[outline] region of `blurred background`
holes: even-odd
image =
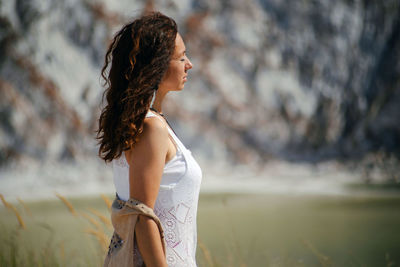
[[[212,242],[206,221],[200,215],[233,209],[238,198],[257,207],[255,213],[268,207],[286,211],[288,217],[296,214],[293,203],[300,205],[301,214],[312,214],[303,224],[310,226],[319,212],[309,207],[319,202],[346,214],[374,207],[368,216],[383,220],[363,229],[359,236],[365,236],[389,223],[388,236],[398,235],[399,210],[400,106],[400,2],[396,0],[371,1],[365,0],[304,0],[300,1],[278,0],[159,0],[0,0],[0,193],[7,199],[41,200],[55,198],[54,192],[70,197],[113,195],[112,168],[96,157],[98,149],[95,138],[103,90],[100,74],[106,48],[113,35],[123,24],[149,10],[158,10],[174,18],[185,41],[189,56],[194,66],[183,91],[170,93],[164,103],[164,112],[183,142],[193,153],[203,169],[202,199],[203,212],[200,204],[199,227],[212,254],[224,245]],[[280,239],[283,251],[268,254],[270,266],[306,266],[330,264],[308,241],[304,243],[314,261],[297,261],[297,256],[291,256],[290,241],[278,234],[271,244],[272,249]],[[371,241],[356,243],[362,254],[354,257],[364,266],[393,266],[393,251],[400,255],[399,239],[382,238],[381,251],[363,247]],[[263,266],[252,253],[243,253],[239,262],[255,262],[246,266]],[[268,227],[285,233],[292,225],[278,221]],[[268,246],[260,241],[244,246],[256,251]],[[229,257],[219,251],[219,262],[224,267]],[[365,223],[366,217],[355,217],[354,226]],[[334,222],[337,217],[328,212],[327,222]],[[341,239],[332,250],[341,255],[335,248],[347,243]],[[373,259],[366,256],[372,250],[377,252]],[[351,232],[336,230],[346,236]],[[316,233],[311,229],[308,238]],[[367,265],[375,260],[378,265]],[[284,222],[296,221],[295,217]],[[261,224],[269,225],[260,219]]]

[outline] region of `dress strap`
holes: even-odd
[[[170,131],[171,129],[177,138],[177,135],[168,121],[164,116],[164,115],[158,115],[158,114],[154,112],[150,109],[146,115],[146,117],[154,117],[154,116],[161,120],[164,124],[166,122],[168,126],[169,127],[167,127]],[[162,117],[159,116],[161,116],[165,119],[164,120],[160,118]]]
[[[159,116],[155,114],[150,110],[149,110],[146,115],[146,119],[148,117],[156,117],[160,120],[164,122],[162,123],[165,123]]]
[[[162,119],[159,115],[154,112],[150,110],[149,109],[145,117],[156,117],[164,123],[167,123],[167,127],[169,134],[172,138],[176,145],[179,150],[183,151],[185,147],[184,146],[180,141],[175,132],[169,123],[168,120],[164,119]]]

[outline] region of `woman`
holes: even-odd
[[[158,12],[141,17],[126,25],[117,33],[108,49],[102,73],[108,87],[105,92],[107,104],[102,111],[99,121],[98,139],[100,144],[99,156],[107,162],[113,161],[114,181],[118,197],[123,202],[132,199],[153,210],[157,218],[139,215],[135,224],[133,224],[135,236],[135,265],[141,258],[147,266],[196,266],[195,256],[196,252],[196,216],[201,177],[201,169],[192,156],[175,134],[162,114],[162,102],[169,91],[179,91],[183,89],[192,65],[186,54],[185,45],[178,31],[174,20]],[[165,255],[163,251],[163,241],[157,226],[157,219],[161,224],[165,239]],[[119,239],[115,242],[115,247],[127,241]]]

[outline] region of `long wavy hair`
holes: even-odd
[[[149,108],[153,94],[161,81],[169,65],[170,60],[175,48],[175,41],[177,33],[177,26],[175,21],[159,12],[153,12],[139,18],[124,26],[114,37],[107,51],[104,64],[101,73],[106,89],[103,94],[102,102],[106,98],[106,104],[102,110],[99,119],[99,126],[96,137],[99,141],[99,156],[107,162],[119,157],[123,151],[131,149],[138,140],[138,136],[143,129],[144,118]]]

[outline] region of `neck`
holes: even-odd
[[[166,93],[162,93],[161,90],[157,90],[155,95],[155,99],[153,103],[152,107],[158,111],[160,113],[162,113],[162,103],[165,97]]]

